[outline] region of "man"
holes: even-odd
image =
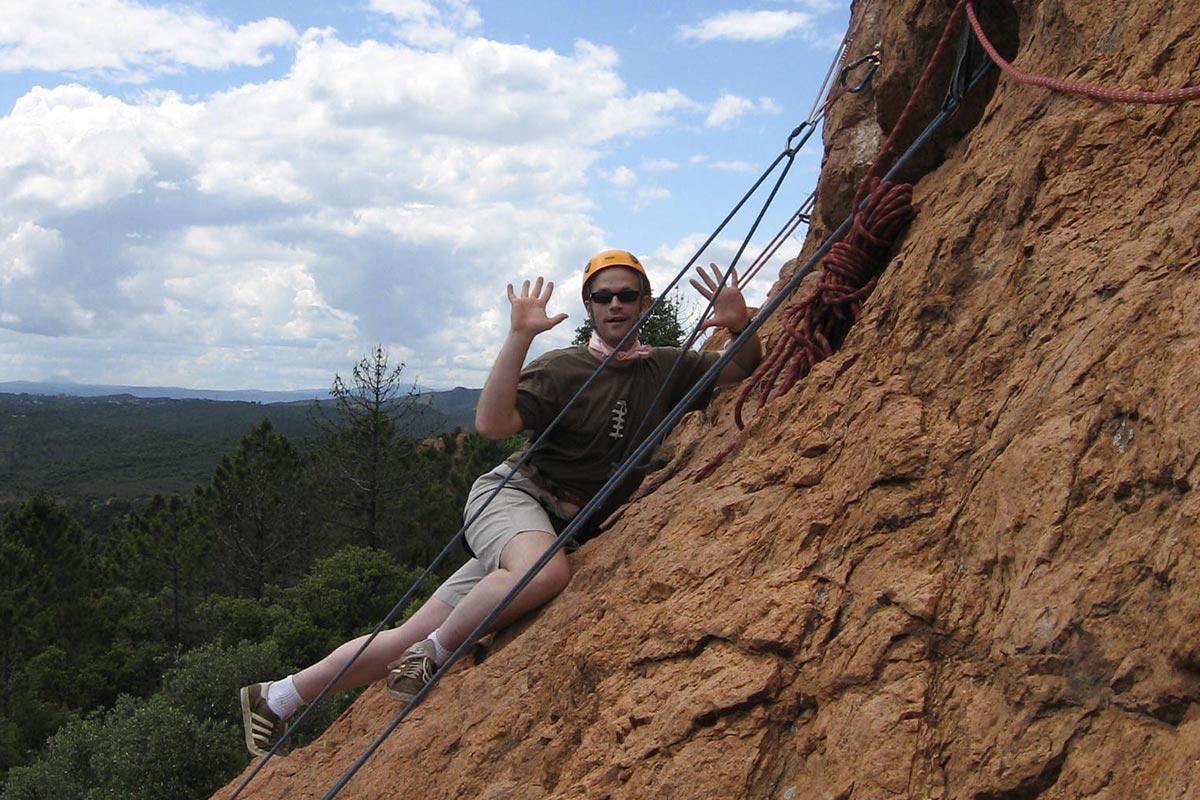
[[[595,329],[589,345],[548,352],[521,369],[534,338],[564,321],[567,314],[547,315],[546,308],[553,292],[553,283],[523,281],[519,295],[509,283],[510,329],[482,391],[477,408],[476,430],[494,440],[528,430],[537,438],[615,348],[622,348],[516,472],[521,452],[478,479],[471,490],[464,516],[473,521],[464,537],[473,557],[449,579],[402,625],[379,634],[333,687],[333,692],[356,688],[386,677],[388,695],[407,703],[555,542],[555,530],[573,517],[638,443],[632,438],[650,433],[718,358],[719,354],[642,346],[635,335],[620,345],[651,303],[649,278],[638,259],[626,251],[610,250],[591,258],[584,270],[583,301]],[[282,680],[251,685],[240,690],[246,744],[252,755],[265,755],[284,731],[286,719],[318,693],[359,650],[366,636],[345,643],[316,664]],[[570,573],[567,557],[560,549],[499,616],[492,628],[500,629],[555,597],[568,584]],[[700,268],[691,283],[707,300],[717,296],[705,327],[724,327],[738,335],[750,321],[742,293],[731,285],[717,292],[721,272],[712,264],[712,276]],[[762,356],[757,337],[751,336],[720,372],[717,384],[728,384],[748,377]],[[506,476],[510,481],[496,493]]]

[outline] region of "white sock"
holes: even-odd
[[[428,638],[433,644],[435,649],[434,661],[437,666],[442,666],[452,653],[445,649],[439,641],[437,635],[437,631],[433,631]]]
[[[270,710],[278,716],[280,720],[286,720],[296,712],[304,703],[294,686],[293,677],[290,675],[283,680],[272,682],[268,688],[267,703]]]

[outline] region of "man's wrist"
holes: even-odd
[[[740,328],[736,330],[732,326],[727,326],[727,330],[731,336],[737,336],[741,335],[749,325],[750,321],[748,316],[746,320]]]
[[[508,340],[518,345],[528,347],[536,337],[537,333],[524,330],[513,329],[511,327],[508,334]]]

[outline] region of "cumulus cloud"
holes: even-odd
[[[652,186],[647,186],[639,189],[635,203],[635,210],[640,210],[654,203],[667,200],[672,196],[671,192],[664,187]]]
[[[758,171],[755,166],[747,162],[739,160],[731,161],[719,161],[709,164],[710,168],[719,171],[738,173],[752,173]]]
[[[370,7],[373,11],[387,15],[395,21],[395,31],[398,38],[414,46],[432,48],[445,47],[452,44],[460,37],[479,29],[482,23],[480,16],[467,0],[442,0],[435,2],[428,0],[371,0]]]
[[[543,275],[557,283],[553,307],[572,318],[535,342],[538,351],[567,344],[579,322],[579,265],[612,240],[604,203],[618,197],[619,219],[653,227],[634,213],[655,204],[665,210],[698,195],[686,155],[640,157],[631,144],[675,128],[666,145],[704,151],[719,132],[752,116],[779,113],[774,101],[727,94],[704,106],[663,80],[642,90],[628,86],[616,48],[583,40],[555,51],[484,38],[479,14],[468,0],[369,0],[368,40],[334,28],[297,29],[277,18],[235,23],[215,17],[201,5],[161,5],[134,0],[46,1],[7,11],[0,37],[0,70],[31,78],[0,121],[0,357],[8,376],[34,378],[55,374],[99,382],[278,388],[319,388],[378,342],[411,367],[406,375],[434,386],[482,386],[507,325],[506,282]],[[697,25],[692,42],[735,38],[732,14]],[[283,60],[269,78],[235,70]],[[741,170],[740,161],[694,160],[716,170]],[[796,34],[795,13],[773,20]]]
[[[154,7],[127,0],[95,0],[85,3],[74,0],[40,0],[8,4],[4,11],[4,24],[0,29],[0,73],[27,70],[91,74],[100,73],[120,81],[142,81],[152,74],[177,72],[187,68],[220,69],[232,66],[259,66],[272,60],[271,49],[294,44],[299,36],[291,24],[274,17],[232,27],[222,21],[182,7]]]
[[[677,170],[680,166],[676,161],[669,159],[661,159],[644,159],[641,163],[641,169],[650,172],[661,172]]]
[[[327,31],[310,31],[298,44],[290,71],[281,79],[249,84],[194,100],[161,91],[123,100],[75,83],[30,90],[0,122],[0,182],[10,189],[0,199],[0,329],[58,338],[91,336],[147,351],[164,350],[156,382],[246,386],[250,353],[312,349],[310,365],[290,376],[302,386],[323,385],[330,369],[360,355],[352,343],[382,341],[397,355],[421,353],[423,368],[444,382],[481,386],[504,324],[504,282],[543,273],[566,287],[603,236],[590,219],[589,170],[605,146],[655,131],[697,105],[677,91],[631,92],[618,76],[614,51],[581,41],[568,55],[475,38],[458,38],[442,49],[423,49],[398,42],[346,43]],[[395,19],[446,20],[425,14],[427,3],[386,3]],[[624,167],[610,177],[651,199],[657,190],[638,187],[636,174]],[[540,346],[564,345],[573,332],[560,325]],[[206,377],[164,373],[203,370]]]
[[[799,33],[805,35],[811,28],[814,18],[809,14],[798,11],[776,10],[730,11],[707,18],[694,25],[680,26],[679,35],[683,40],[699,43],[706,43],[714,41],[765,42],[780,40]]]
[[[710,128],[725,127],[739,120],[748,115],[757,113],[776,114],[780,112],[779,106],[771,99],[765,97],[755,101],[729,94],[724,94],[713,104],[705,121],[705,125]]]
[[[627,166],[619,166],[609,171],[602,172],[603,177],[618,190],[619,197],[635,211],[640,211],[653,204],[671,198],[671,191],[663,186],[649,185],[643,185],[637,173]],[[650,171],[670,169],[659,164],[651,166]]]
[[[608,173],[606,177],[614,185],[620,187],[628,188],[637,184],[638,180],[636,173],[626,166],[621,166]]]

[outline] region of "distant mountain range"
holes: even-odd
[[[263,404],[301,402],[329,399],[329,389],[318,389],[287,391],[272,391],[251,389],[239,390],[208,390],[173,387],[149,387],[118,385],[101,385],[81,384],[64,380],[45,381],[20,381],[0,382],[0,393],[49,396],[86,397],[99,397],[123,395],[141,398],[192,399],[259,403]],[[443,394],[437,391],[417,387],[421,396]],[[457,388],[448,393],[472,392],[477,390]]]
[[[110,523],[133,503],[158,493],[187,495],[197,486],[206,485],[220,459],[236,451],[241,440],[266,419],[275,431],[302,447],[315,436],[314,399],[329,410],[335,402],[323,392],[211,392],[162,387],[99,386],[49,381],[0,383],[0,511],[40,490],[68,504],[72,512],[92,530],[107,530]],[[405,435],[420,438],[474,429],[475,410],[481,390],[460,388],[419,394],[411,399],[412,407],[400,416]]]
[[[0,382],[0,405],[23,396],[35,399],[43,398],[60,408],[75,410],[122,407],[132,411],[169,404],[177,406],[176,411],[162,411],[169,417],[182,413],[185,405],[200,402],[218,404],[203,412],[203,416],[228,420],[249,419],[261,420],[262,413],[254,410],[254,406],[271,406],[269,417],[292,433],[290,422],[304,426],[314,400],[326,407],[334,403],[327,390],[269,391],[259,390],[200,390],[175,387],[145,387],[114,385],[94,385],[52,380],[39,382],[21,381]],[[423,390],[414,386],[418,393],[412,396],[412,403],[423,410],[410,420],[414,435],[428,435],[458,429],[470,432],[474,430],[475,411],[481,390],[459,387],[444,391]],[[200,413],[193,404],[187,414]]]

